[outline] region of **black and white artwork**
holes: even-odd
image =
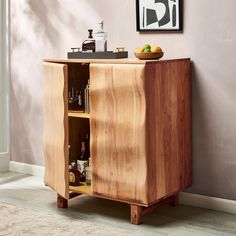
[[[182,0],[136,0],[137,18],[137,31],[182,31]]]

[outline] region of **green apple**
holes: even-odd
[[[151,45],[147,44],[145,44],[143,48],[144,50],[144,51],[148,49],[149,50],[151,50]]]

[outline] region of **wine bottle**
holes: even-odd
[[[84,182],[85,180],[85,169],[88,165],[88,158],[86,156],[86,143],[87,142],[83,141],[81,143],[81,154],[78,159],[77,162],[77,167],[81,174],[81,181]]]

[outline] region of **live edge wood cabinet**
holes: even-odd
[[[131,205],[131,223],[140,224],[142,215],[157,206],[167,203],[174,205],[178,204],[178,192],[190,186],[192,181],[191,156],[191,98],[190,59],[185,59],[150,61],[144,61],[128,59],[106,60],[47,59],[43,61],[44,77],[44,141],[45,163],[45,184],[53,188],[58,194],[58,207],[67,207],[68,199],[81,194],[85,194],[127,203]],[[83,186],[75,187],[69,186],[68,175],[68,145],[73,144],[72,154],[79,153],[78,131],[83,132],[90,132],[90,153],[92,161],[92,181],[91,186]],[[90,93],[91,109],[90,114],[79,113],[68,111],[68,87],[85,84],[90,80]]]

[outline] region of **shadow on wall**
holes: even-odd
[[[60,38],[60,29],[58,29],[50,18],[51,18],[51,14],[46,11],[50,7],[55,10],[53,11],[59,12],[60,6],[60,2],[57,0],[50,1],[46,0],[34,1],[36,0],[28,0],[29,10],[28,14],[30,15],[29,18],[33,19],[33,16],[37,18],[38,22],[40,22],[40,26],[43,27],[43,30],[48,38],[52,45]],[[42,30],[39,28],[35,28],[35,32],[36,34],[38,30]],[[62,20],[64,19],[59,19]]]
[[[90,1],[82,1],[72,0],[66,1],[52,0],[54,1],[42,0],[38,1],[32,0],[28,0],[28,4],[29,10],[27,13],[30,19],[36,18],[36,20],[39,24],[39,28],[35,27],[35,33],[42,31],[44,32],[44,35],[50,42],[54,47],[56,42],[60,41],[64,42],[67,37],[71,37],[70,36],[74,30],[78,36],[85,34],[87,37],[87,29],[96,22],[101,18],[94,8]],[[89,17],[87,12],[91,12],[89,14],[94,17]],[[75,10],[78,9],[78,11]]]
[[[217,103],[215,95],[220,93],[221,88],[217,85],[215,85],[217,81],[211,80],[202,74],[200,69],[194,62],[192,65],[192,144],[193,176],[193,186],[186,190],[189,192],[216,197],[226,198],[235,200],[235,188],[229,188],[230,185],[234,186],[236,185],[232,181],[236,172],[231,170],[229,147],[225,141],[225,134],[222,130],[228,125],[221,122],[220,114],[222,114],[223,106],[220,101]],[[228,172],[224,173],[227,168]],[[215,84],[211,83],[215,82]]]
[[[43,41],[44,43],[49,42],[52,48],[61,41],[63,42],[69,32],[73,29],[75,29],[79,36],[81,32],[85,31],[87,34],[87,19],[79,18],[81,24],[78,24],[78,17],[73,7],[77,8],[81,5],[78,2],[70,5],[66,10],[62,1],[56,0],[51,1],[45,0],[36,1],[34,0],[25,0],[17,3],[17,7],[13,7],[14,10],[17,11],[16,18],[19,18],[22,13],[21,19],[25,20],[25,23],[29,22],[31,29],[28,29],[28,33],[35,36],[36,42]],[[20,33],[12,33],[12,45],[17,46],[22,39],[21,37],[19,38]],[[28,42],[33,50],[36,44],[32,45],[32,42]],[[33,39],[27,36],[23,40]],[[23,25],[23,30],[24,30],[27,25]],[[24,24],[24,22],[20,24]]]
[[[193,183],[192,187],[188,189],[188,192],[201,193],[198,191],[202,189],[202,184],[207,184],[207,180],[205,180],[205,168],[207,168],[207,164],[205,166],[201,166],[204,162],[208,164],[210,160],[207,160],[207,156],[204,153],[204,147],[208,146],[208,141],[209,133],[206,115],[207,108],[205,103],[202,91],[205,90],[201,87],[204,86],[201,84],[202,76],[195,63],[193,61],[191,65],[192,75],[192,153],[193,179]],[[211,192],[211,189],[208,190]]]
[[[11,148],[11,160],[31,164],[42,165],[44,164],[42,135],[43,131],[42,90],[42,59],[49,57],[59,57],[64,56],[69,47],[76,45],[80,40],[80,36],[84,41],[83,31],[87,36],[87,28],[100,18],[92,5],[92,1],[82,0],[65,0],[61,1],[57,0],[50,1],[46,0],[20,0],[11,2],[11,97],[11,115],[12,119],[11,126],[11,135],[12,139]],[[87,17],[89,11],[93,17]]]
[[[39,156],[39,153],[34,153],[37,149],[31,144],[35,141],[35,137],[31,137],[29,130],[29,124],[37,126],[36,120],[31,120],[30,115],[25,118],[21,111],[27,111],[27,114],[30,114],[31,112],[35,112],[35,108],[32,104],[32,100],[30,95],[25,88],[18,84],[17,87],[17,91],[13,89],[11,83],[11,110],[14,110],[14,114],[12,111],[11,122],[11,156],[13,161],[18,161],[31,164],[38,160],[33,160]],[[18,93],[24,96],[19,101]],[[21,160],[17,160],[18,157]]]

